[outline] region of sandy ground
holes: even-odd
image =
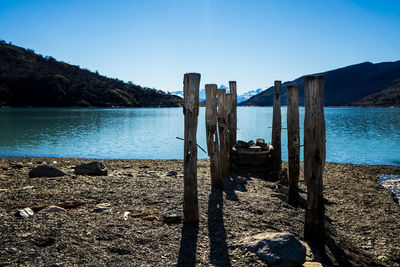
[[[109,175],[100,177],[73,175],[74,166],[94,160],[65,158],[0,158],[0,265],[11,266],[141,266],[197,265],[202,266],[261,266],[265,264],[239,244],[243,238],[267,231],[289,231],[302,240],[303,232],[305,188],[302,173],[300,179],[300,193],[304,207],[294,208],[287,204],[286,196],[276,189],[276,184],[253,176],[247,176],[246,186],[238,186],[236,175],[225,179],[225,191],[210,190],[209,160],[198,160],[198,179],[200,214],[200,222],[198,226],[185,225],[180,222],[166,223],[163,218],[182,214],[183,180],[183,163],[178,160],[100,160],[108,167]],[[377,184],[377,176],[383,174],[400,174],[400,166],[373,166],[326,163],[324,178],[324,191],[326,214],[326,246],[327,256],[322,260],[325,265],[346,266],[400,266],[400,207],[387,190]],[[28,218],[18,218],[13,215],[18,207],[35,207],[47,204],[61,204],[66,201],[85,201],[84,205],[69,209],[65,212],[43,214],[38,213]],[[55,178],[28,178],[28,171],[44,162],[65,171],[67,175]],[[95,206],[102,203],[109,203],[110,209],[95,213]],[[13,162],[22,162],[23,168],[11,167]],[[172,170],[177,171],[176,177],[165,175]]]

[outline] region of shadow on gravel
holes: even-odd
[[[235,190],[237,186],[237,182],[231,175],[224,179],[224,190],[226,194],[226,199],[232,201],[239,201],[238,197],[235,191]]]
[[[227,238],[226,231],[224,226],[223,211],[223,191],[217,189],[213,189],[209,196],[208,209],[208,228],[210,243],[210,263],[217,266],[231,266],[228,250],[227,243]]]
[[[199,225],[197,224],[183,224],[182,231],[181,241],[180,246],[177,266],[195,266],[196,264],[196,253],[198,234]]]
[[[325,242],[326,248],[328,249],[327,254],[324,258],[324,262],[328,264],[328,265],[349,266],[353,266],[353,265],[349,260],[345,252],[336,242],[333,238],[334,233],[332,233],[328,227],[326,227]],[[332,263],[332,260],[336,261]],[[334,259],[329,258],[331,257]]]

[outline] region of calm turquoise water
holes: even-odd
[[[183,141],[177,140],[176,137],[183,137],[183,114],[181,108],[149,108],[103,109],[59,108],[55,109],[11,108],[0,110],[0,156],[37,156],[103,158],[183,159]],[[354,108],[325,108],[327,135],[327,161],[347,163],[400,165],[400,109]],[[238,139],[247,140],[263,137],[269,142],[271,138],[272,107],[238,107]],[[206,149],[205,126],[204,118],[206,110],[201,107],[199,116],[198,137],[198,144]],[[287,161],[287,132],[282,130],[282,145],[283,159]],[[282,107],[282,125],[286,128],[286,108]],[[304,110],[300,109],[301,129],[303,124]],[[207,158],[206,154],[199,150],[198,158]]]

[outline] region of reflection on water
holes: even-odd
[[[183,141],[177,140],[176,136],[183,137],[183,114],[181,108],[140,108],[118,109],[90,109],[76,108],[38,109],[27,108],[21,109],[11,108],[0,110],[0,156],[44,156],[67,157],[108,158],[151,158],[160,159],[183,158]],[[393,164],[400,165],[400,109],[326,108],[325,112],[327,135],[327,161],[369,164]],[[247,140],[263,137],[269,142],[271,138],[272,112],[272,107],[238,107],[238,139]],[[201,107],[199,117],[198,133],[197,137],[199,145],[206,149],[204,113],[205,109]],[[283,159],[287,161],[287,131],[282,130],[282,147]],[[286,108],[282,107],[282,125],[286,128]],[[300,108],[300,124],[302,129],[304,115],[304,109]],[[199,150],[198,154],[199,158],[207,158],[206,154]]]

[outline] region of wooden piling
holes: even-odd
[[[217,188],[223,191],[223,178],[220,171],[219,162],[219,140],[217,129],[217,103],[216,99],[217,85],[215,84],[205,84],[206,96],[206,113],[205,118],[206,124],[207,146],[208,154],[210,158],[211,184],[212,188]]]
[[[281,81],[275,81],[274,86],[273,110],[272,136],[271,142],[274,148],[273,159],[274,168],[273,169],[273,179],[278,180],[280,175],[281,169]]]
[[[324,76],[320,75],[311,75],[305,77],[304,81],[305,95],[305,108],[304,131],[304,177],[307,188],[307,205],[305,213],[304,238],[318,248],[320,252],[324,252],[324,215],[323,192],[323,175],[326,152],[325,142],[326,136],[324,114],[324,98],[323,94],[324,84]]]
[[[229,87],[231,98],[231,105],[230,120],[229,118],[230,124],[229,128],[230,134],[230,145],[231,147],[236,143],[237,139],[237,92],[236,81],[229,81]]]
[[[218,103],[218,112],[217,110],[218,118],[218,129],[220,141],[219,143],[220,149],[220,159],[219,164],[221,169],[221,173],[223,177],[227,177],[229,174],[229,149],[228,151],[229,143],[228,125],[227,102],[227,97],[225,89],[217,89]]]
[[[197,143],[196,136],[198,119],[199,105],[199,94],[200,74],[196,73],[188,73],[184,75],[184,101],[183,112],[185,117],[184,126],[184,201],[183,205],[184,223],[197,223],[199,220],[198,195],[197,184]]]
[[[300,157],[300,145],[299,122],[299,102],[298,85],[287,85],[287,124],[288,146],[288,154],[289,176],[289,188],[288,203],[293,206],[297,207],[299,203],[298,184],[299,179]]]
[[[230,80],[229,85],[230,94],[226,94],[229,96],[229,101],[228,108],[229,106],[228,115],[228,119],[229,145],[229,172],[233,172],[232,161],[232,148],[236,142],[237,140],[237,98],[236,83],[235,81],[231,81]]]

